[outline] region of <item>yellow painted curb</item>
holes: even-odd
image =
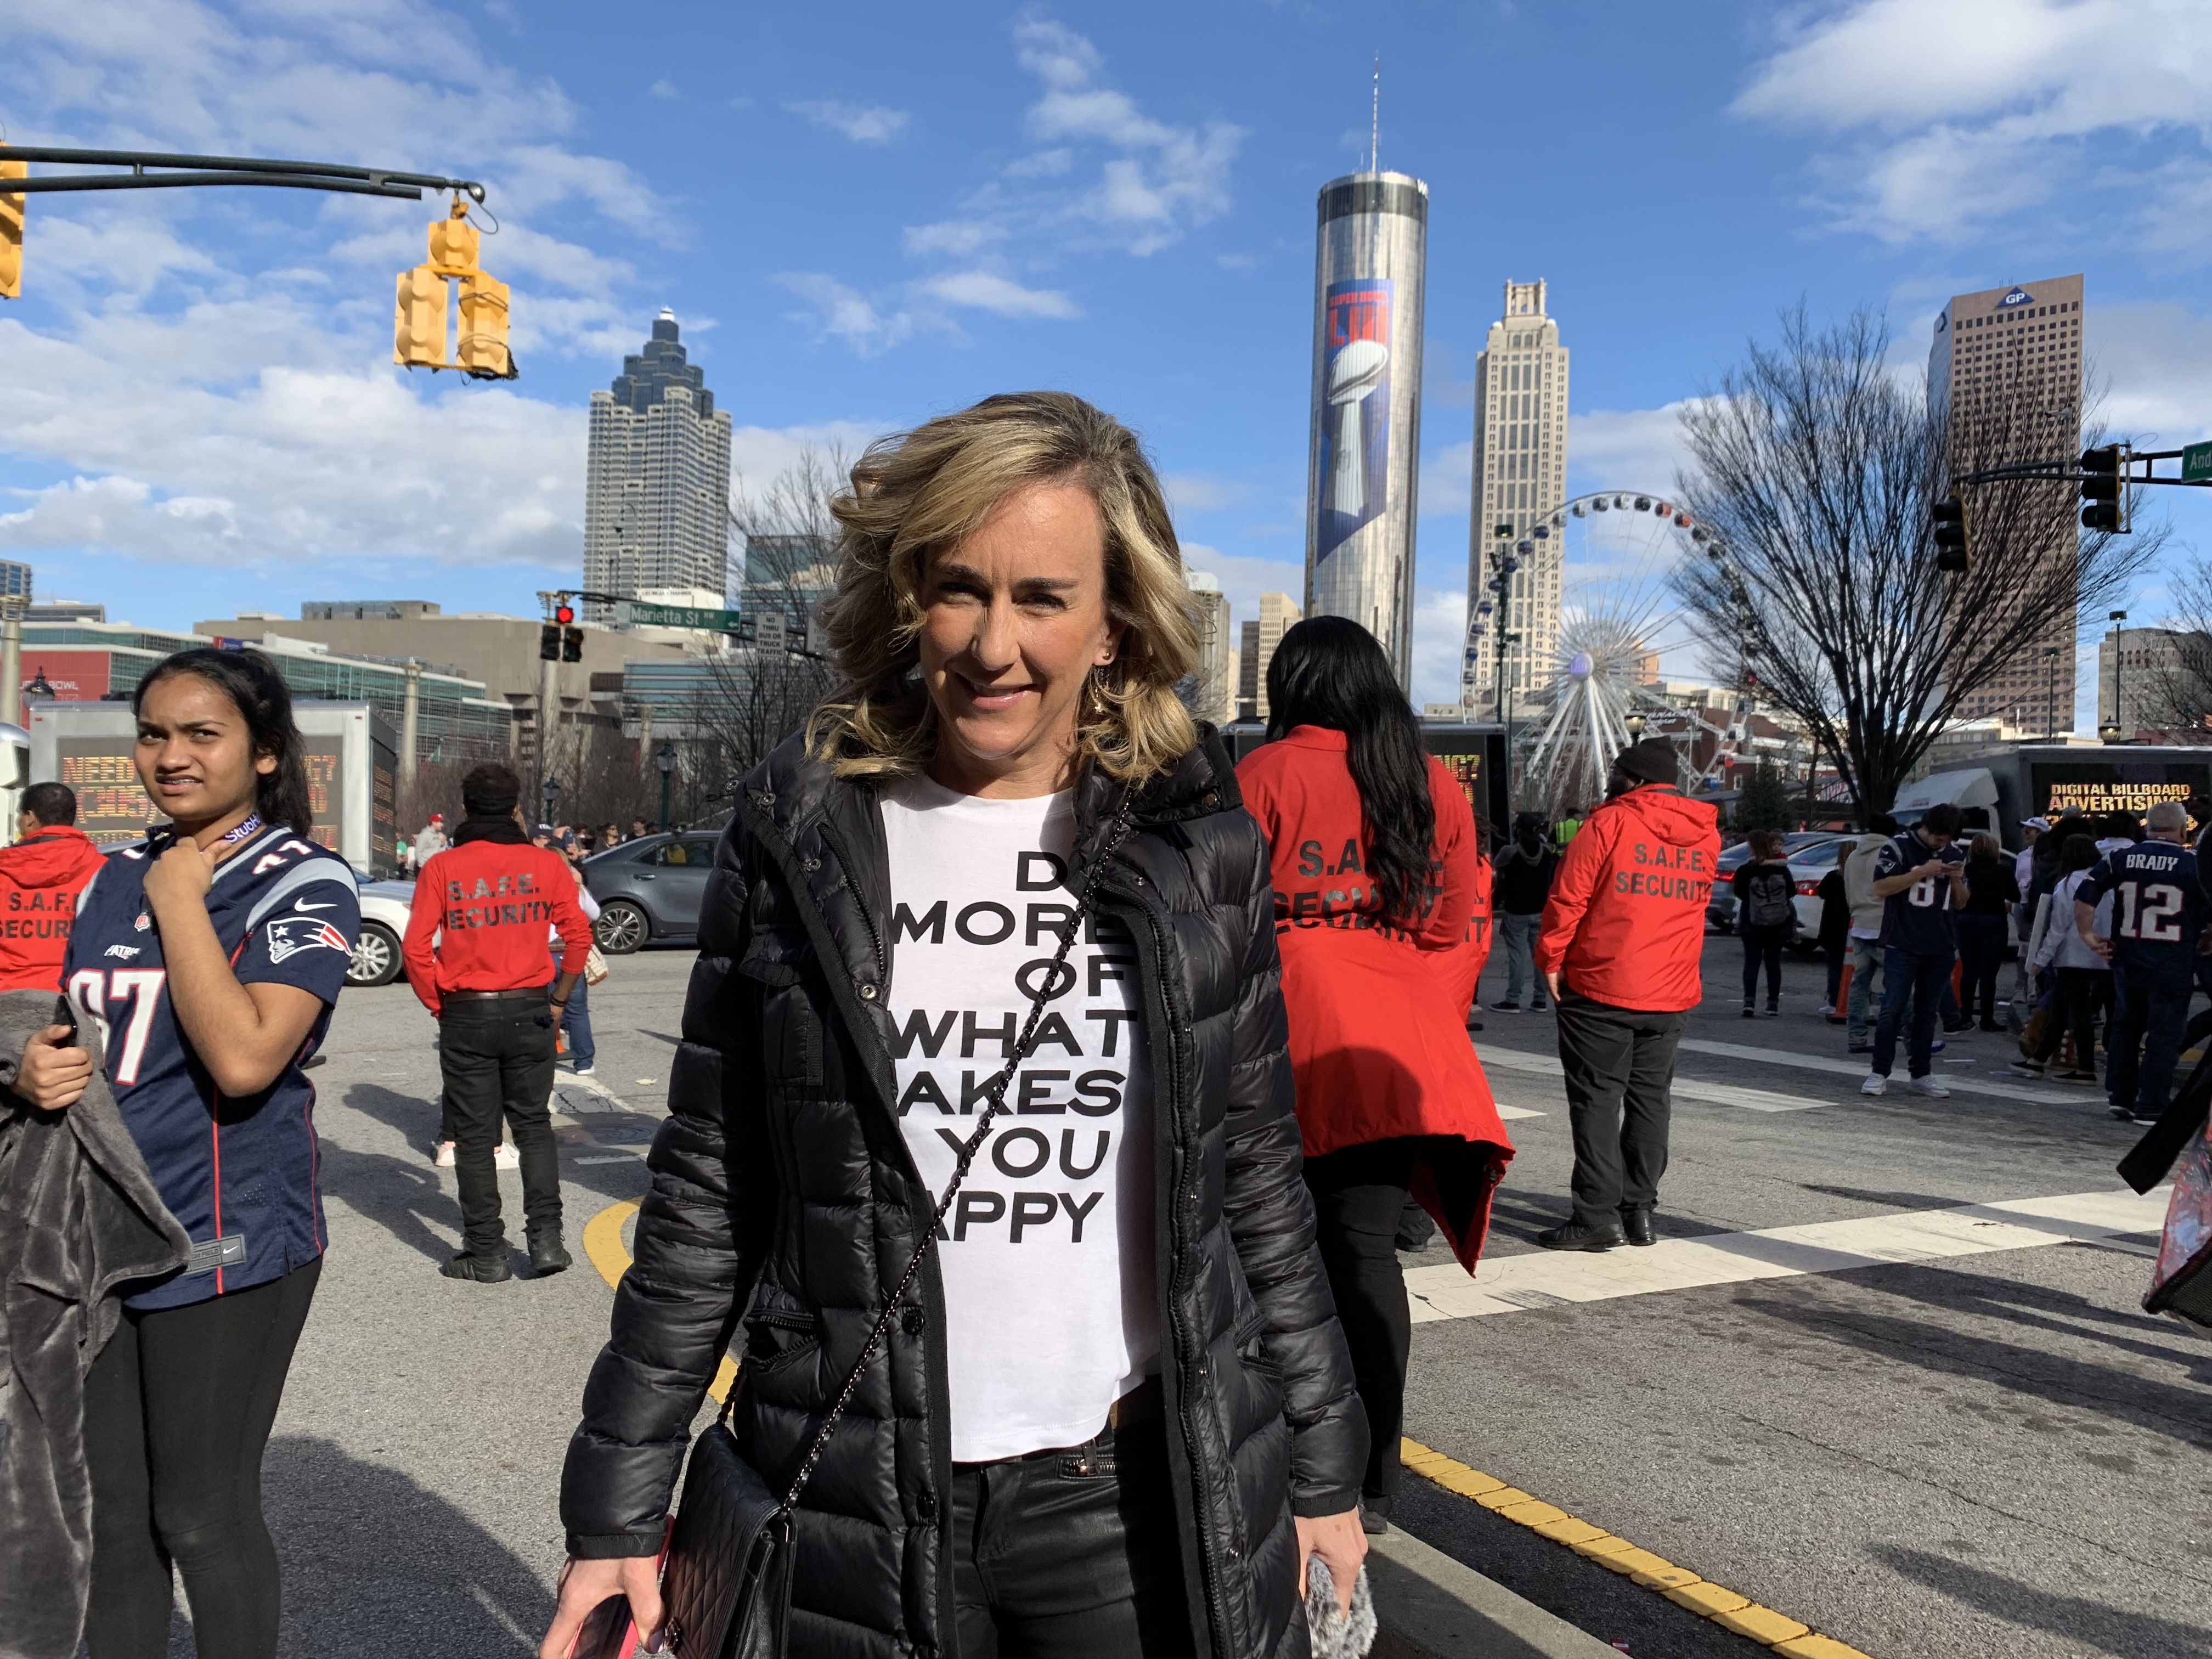
[[[1704,1579],[1699,1575],[1419,1443],[1407,1438],[1401,1443],[1403,1466],[1451,1492],[1467,1497],[1613,1571],[1732,1632],[1764,1644],[1785,1659],[1870,1659],[1856,1648],[1810,1631],[1807,1625]]]
[[[586,1255],[611,1289],[617,1287],[633,1261],[622,1243],[622,1228],[640,1206],[635,1201],[617,1201],[594,1215],[582,1228],[581,1241]],[[721,1358],[716,1375],[709,1385],[708,1393],[718,1403],[725,1401],[737,1375],[737,1365],[726,1355]]]

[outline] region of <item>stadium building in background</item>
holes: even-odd
[[[628,356],[611,390],[591,393],[583,586],[666,605],[720,609],[728,603],[729,493],[732,422],[727,410],[717,410],[699,366],[689,364],[672,311],[661,310],[641,354]]]
[[[1929,364],[1929,401],[1948,425],[1951,453],[1974,456],[1976,465],[2076,455],[2080,453],[2084,276],[2077,274],[1954,295],[1936,318]],[[1995,719],[2020,730],[2071,729],[2075,706],[2075,640],[2070,615],[2054,624],[2043,637],[2022,639],[2008,669],[1963,702],[1957,716],[1966,720]],[[2061,484],[2068,510],[2052,512],[2052,538],[2046,547],[2022,550],[2021,557],[2074,561],[2079,546],[2071,507],[2073,485]]]
[[[1498,542],[1516,544],[1565,501],[1569,353],[1559,343],[1558,324],[1547,314],[1546,283],[1505,283],[1503,311],[1477,357],[1468,581],[1469,604],[1483,593]],[[1532,687],[1547,679],[1557,653],[1561,622],[1564,541],[1556,536],[1534,542],[1534,556],[1522,556],[1513,581],[1510,618],[1500,618],[1499,631],[1520,636],[1504,647],[1504,669],[1510,702],[1521,706]],[[1462,665],[1462,705],[1479,713],[1494,708],[1500,662],[1494,634]]]
[[[1411,682],[1427,188],[1419,179],[1390,171],[1365,171],[1329,182],[1319,192],[1304,613],[1355,618],[1381,641],[1403,686]]]

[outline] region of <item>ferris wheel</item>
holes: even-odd
[[[1548,562],[1558,570],[1559,604],[1556,638],[1531,640],[1531,698],[1542,710],[1526,734],[1515,733],[1522,799],[1553,811],[1588,806],[1601,799],[1611,759],[1641,736],[1660,735],[1673,740],[1686,767],[1710,770],[1722,763],[1741,740],[1743,728],[1671,703],[1658,690],[1659,681],[1688,676],[1695,670],[1696,643],[1671,586],[1678,568],[1703,551],[1712,538],[1678,501],[1657,492],[1608,489],[1577,495],[1540,521],[1514,549],[1517,562],[1533,574]],[[1470,613],[1466,661],[1471,670],[1482,650],[1494,647],[1495,599],[1480,594]]]

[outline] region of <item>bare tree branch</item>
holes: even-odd
[[[1717,675],[1739,685],[1755,679],[1761,696],[1799,718],[1865,816],[1886,811],[1929,746],[1966,703],[2054,638],[2071,639],[2082,617],[2118,594],[2161,544],[2156,531],[2129,538],[2077,532],[2073,485],[2014,480],[1962,489],[1969,515],[1972,567],[1955,576],[1936,569],[1929,510],[1958,476],[2005,460],[2073,459],[2081,443],[2074,410],[2034,409],[2026,394],[1955,422],[1886,365],[1889,338],[1881,318],[1863,310],[1817,331],[1801,308],[1784,315],[1778,345],[1750,344],[1745,363],[1682,416],[1693,465],[1680,490],[1712,540],[1708,561],[1678,571],[1674,584]]]

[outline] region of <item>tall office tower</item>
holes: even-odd
[[[1267,680],[1268,669],[1284,632],[1303,617],[1300,609],[1285,593],[1268,592],[1260,595],[1260,617],[1243,623],[1238,653],[1238,718],[1264,720],[1268,717]]]
[[[1304,613],[1355,618],[1380,640],[1402,686],[1411,684],[1427,187],[1421,181],[1397,173],[1370,170],[1331,181],[1319,193]]]
[[[1198,662],[1176,689],[1178,696],[1194,717],[1220,726],[1234,718],[1237,688],[1231,665],[1236,653],[1231,643],[1230,606],[1216,577],[1207,572],[1186,568],[1186,583],[1200,618],[1200,650]]]
[[[1936,320],[1929,365],[1930,403],[1947,425],[1954,472],[2015,461],[2058,457],[2071,460],[2081,450],[2082,274],[1955,295]],[[2070,730],[2075,698],[2075,650],[2073,618],[2058,618],[2039,637],[2023,638],[2008,670],[1962,702],[1960,719],[1998,719],[2021,728],[2047,726],[2056,715]],[[2077,549],[2070,485],[2053,484],[2048,545],[2016,550],[2009,557],[2073,561]]]
[[[1468,585],[1470,607],[1485,594],[1499,543],[1511,548],[1565,501],[1569,353],[1559,342],[1558,325],[1547,315],[1545,281],[1504,283],[1503,314],[1492,326],[1477,361]],[[1470,641],[1462,673],[1463,706],[1481,715],[1497,707],[1500,634],[1519,635],[1505,644],[1503,662],[1508,699],[1517,705],[1552,670],[1560,630],[1563,541],[1555,536],[1534,541],[1534,556],[1521,557],[1512,581],[1510,612],[1480,641]]]
[[[628,356],[611,390],[591,393],[583,586],[587,589],[682,605],[720,608],[727,605],[731,416],[715,408],[700,368],[689,363],[673,313],[664,308],[641,354]]]

